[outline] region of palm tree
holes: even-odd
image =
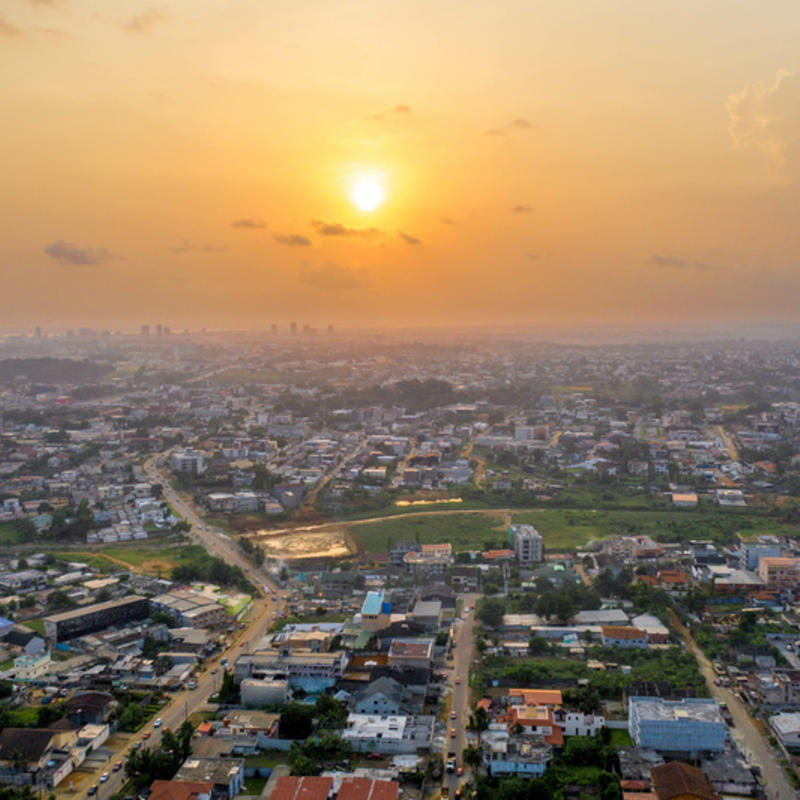
[[[482,761],[481,751],[480,748],[474,745],[470,745],[465,747],[462,753],[462,761],[469,766],[476,775]]]

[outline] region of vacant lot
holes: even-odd
[[[504,530],[503,514],[499,512],[490,514],[466,513],[448,513],[388,518],[384,520],[351,526],[352,534],[361,544],[366,552],[387,552],[394,543],[418,540],[422,543],[451,543],[454,551],[483,550],[488,546],[495,548],[507,546],[507,536]]]

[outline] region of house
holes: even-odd
[[[646,649],[648,644],[647,632],[641,629],[629,626],[602,626],[601,631],[603,645],[607,647],[616,647]]]
[[[233,710],[228,712],[223,719],[219,734],[237,736],[255,736],[259,741],[277,738],[279,714],[250,710]],[[263,746],[268,746],[268,742]]]
[[[224,798],[233,798],[242,788],[244,781],[244,758],[205,758],[190,756],[182,765],[174,777],[175,781],[186,781],[212,784],[211,796],[212,800],[220,800]]]
[[[698,497],[696,493],[690,492],[683,493],[673,493],[672,498],[673,505],[677,508],[695,508],[698,503]]]
[[[398,715],[405,714],[408,710],[407,705],[404,701],[405,695],[404,687],[397,681],[390,677],[382,677],[372,681],[354,694],[352,706],[355,713],[361,714]]]
[[[775,732],[778,738],[786,749],[790,751],[796,752],[800,751],[800,712],[789,712],[777,714],[769,718],[769,724]]]
[[[481,738],[481,753],[486,770],[492,777],[518,775],[525,777],[536,777],[544,774],[552,757],[552,747],[544,743],[540,736],[528,734],[510,734],[506,725],[499,723],[491,723]]]
[[[769,588],[794,589],[800,587],[800,558],[768,557],[759,558],[757,574]]]
[[[429,669],[431,664],[434,644],[432,640],[404,640],[394,639],[389,647],[388,658],[389,665],[396,668],[415,667]]]
[[[426,631],[434,633],[440,629],[442,621],[442,603],[437,600],[419,600],[415,605],[411,615],[412,620],[422,625]]]
[[[434,717],[415,717],[400,715],[388,715],[354,714],[348,714],[346,727],[340,736],[358,751],[400,754],[415,754],[420,750],[426,750],[430,748],[433,731]]]
[[[727,728],[716,701],[711,699],[687,698],[677,701],[669,701],[653,697],[631,696],[628,701],[629,715],[629,732],[635,744],[641,748],[651,748],[661,753],[687,755],[695,757],[702,753],[724,751],[727,738]]]
[[[651,772],[651,777],[653,790],[659,800],[720,800],[719,796],[701,769],[678,761],[674,761],[655,767]]]
[[[78,741],[74,730],[63,730],[31,728],[5,728],[0,733],[0,783],[39,784],[54,786],[73,769],[69,748]]]
[[[76,725],[99,724],[107,722],[112,711],[116,707],[117,702],[112,695],[104,692],[80,692],[75,694],[66,701],[66,717]]]
[[[509,539],[516,557],[520,564],[526,565],[541,562],[544,556],[543,541],[541,536],[533,526],[524,524],[515,524],[509,528]]]

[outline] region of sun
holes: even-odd
[[[360,177],[354,182],[351,192],[351,199],[355,206],[359,209],[366,212],[374,211],[383,203],[385,198],[383,186],[381,185],[380,181],[373,177]]]

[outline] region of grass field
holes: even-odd
[[[388,552],[390,544],[405,541],[414,541],[418,538],[421,543],[451,543],[454,551],[475,550],[483,550],[489,542],[495,547],[503,546],[507,539],[503,525],[502,514],[493,515],[485,514],[458,513],[391,518],[352,527],[352,533],[368,552]]]
[[[610,744],[616,747],[629,747],[633,745],[633,742],[627,730],[621,729],[610,729]]]
[[[648,534],[658,541],[675,542],[706,538],[727,542],[740,533],[750,538],[764,533],[800,537],[800,525],[788,525],[754,511],[729,511],[717,509],[706,509],[691,511],[663,510],[597,510],[544,508],[512,512],[512,523],[533,524],[543,537],[545,547],[552,551],[577,549],[593,541],[623,535]],[[418,516],[388,516],[378,521],[352,525],[351,532],[367,552],[387,552],[391,543],[418,540],[422,543],[452,543],[454,552],[507,546],[503,513],[473,513],[457,510],[450,506],[444,513]]]
[[[44,620],[40,618],[23,621],[20,624],[37,633],[44,635],[45,629]]]
[[[0,545],[13,545],[19,543],[19,537],[17,531],[12,523],[0,523]]]

